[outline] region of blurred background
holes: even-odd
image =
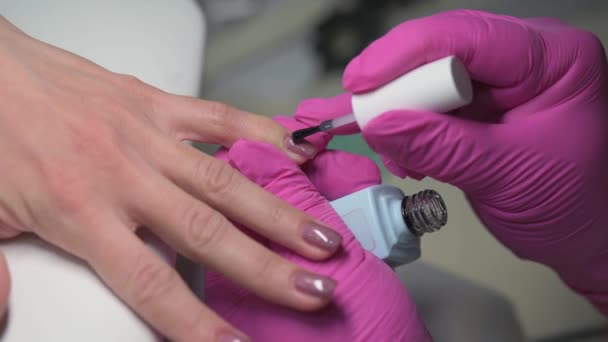
[[[319,0],[201,0],[208,22],[209,36],[202,96],[206,98],[226,102],[250,111],[271,116],[292,113],[303,98],[333,96],[341,92],[340,77],[345,64],[365,46],[393,26],[408,19],[429,15],[443,10],[463,8],[484,10],[523,17],[540,16],[557,17],[571,24],[594,32],[608,47],[608,0],[519,0],[503,1],[481,0],[348,0],[341,1]],[[552,271],[536,264],[519,260],[486,232],[470,209],[463,195],[455,188],[426,179],[420,182],[397,179],[384,170],[384,182],[401,187],[408,194],[429,187],[440,192],[446,201],[451,216],[448,225],[439,233],[423,238],[423,264],[450,274],[507,300],[527,337],[534,341],[608,341],[607,322],[590,305],[564,286]],[[336,138],[331,146],[376,158],[358,136]],[[412,284],[411,292],[416,295],[416,284]],[[407,279],[409,270],[399,272]],[[417,266],[404,266],[413,269]]]

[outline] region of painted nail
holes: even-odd
[[[337,250],[341,244],[342,238],[338,233],[331,229],[318,224],[314,222],[306,222],[302,227],[302,236],[305,241],[310,244],[318,248],[331,252],[333,252]]]
[[[290,135],[288,135],[284,138],[283,143],[284,147],[289,151],[300,156],[310,159],[314,157],[317,153],[316,147],[310,143],[305,141],[297,143],[293,141]]]
[[[229,333],[225,333],[227,334],[223,334],[218,337],[217,342],[250,342],[251,340],[247,337],[241,334]]]
[[[317,297],[326,298],[330,298],[332,295],[336,285],[335,281],[327,277],[305,271],[296,271],[294,274],[294,279],[295,287],[300,291],[309,295]]]

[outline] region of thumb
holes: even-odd
[[[476,122],[438,113],[411,111],[390,111],[372,120],[363,130],[362,135],[372,149],[406,170],[422,175],[429,176],[436,179],[456,186],[467,192],[477,191],[488,182],[487,177],[493,173],[487,170],[494,166],[492,160],[496,160],[497,155],[496,144],[492,144],[493,132],[498,126]]]

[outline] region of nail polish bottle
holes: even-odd
[[[447,223],[447,211],[444,201],[438,193],[432,190],[425,190],[408,197],[398,188],[386,185],[377,185],[360,190],[330,203],[343,220],[363,247],[392,267],[403,265],[414,261],[420,257],[420,238],[423,234],[437,231]]]

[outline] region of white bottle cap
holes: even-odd
[[[460,60],[452,55],[422,66],[407,73],[377,89],[367,93],[359,94],[353,94],[352,99],[353,113],[361,130],[374,118],[387,111],[403,109],[429,111],[443,113],[465,106],[472,101],[473,93],[471,81],[466,69]]]

